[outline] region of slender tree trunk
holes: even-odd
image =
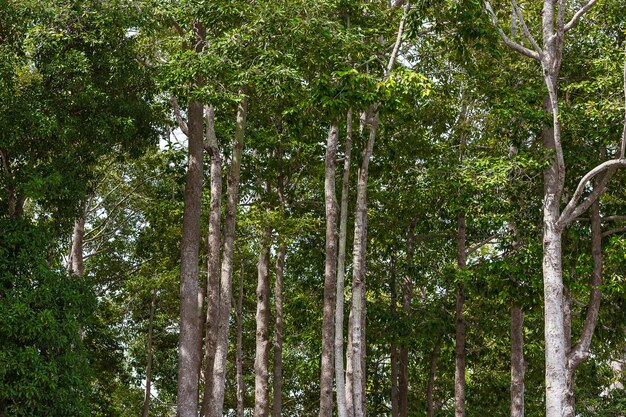
[[[409,382],[408,367],[408,360],[409,352],[407,344],[403,343],[400,349],[399,378],[399,417],[408,417],[409,413],[408,404]],[[403,309],[406,317],[410,317],[411,311],[411,306],[413,294],[412,274],[406,274],[402,286],[403,293],[402,297]],[[410,269],[413,263],[414,249],[414,221],[411,221],[407,231],[407,264]]]
[[[199,368],[200,357],[198,347],[200,336],[198,318],[198,260],[200,240],[200,219],[203,177],[203,109],[201,103],[191,102],[188,109],[188,165],[184,197],[184,205],[181,250],[180,307],[180,336],[177,405],[178,417],[197,417]]]
[[[280,417],[282,413],[282,358],[283,336],[283,284],[284,270],[286,251],[286,246],[284,243],[279,246],[276,263],[275,300],[275,335],[274,354],[273,377],[273,417]]]
[[[573,348],[569,350],[567,368],[567,383],[566,404],[564,412],[564,417],[575,417],[575,372],[577,368],[589,355],[589,351],[594,331],[597,323],[601,301],[601,291],[603,262],[602,245],[602,235],[600,211],[600,204],[597,199],[590,207],[591,219],[591,235],[593,266],[591,281],[591,293],[582,333],[579,341]]]
[[[344,296],[345,266],[347,231],[347,220],[349,193],[349,180],[352,145],[352,112],[350,109],[347,114],[347,121],[346,140],[344,156],[344,164],[342,180],[342,192],[341,197],[339,234],[337,272],[336,304],[335,311],[335,340],[334,344],[335,352],[335,374],[338,417],[347,417],[346,398],[346,385],[344,375],[343,348],[344,328]]]
[[[153,289],[152,293],[148,326],[147,347],[147,359],[146,374],[145,391],[142,417],[149,417],[149,411],[151,392],[151,379],[152,373],[153,351],[153,326],[155,310],[156,296],[156,290]]]
[[[354,383],[353,358],[353,346],[352,339],[354,323],[352,309],[349,314],[348,325],[348,329],[346,355],[346,375],[345,388],[346,410],[347,417],[354,417],[354,392],[353,387]]]
[[[465,374],[466,352],[465,348],[466,326],[463,310],[465,301],[465,294],[463,284],[457,284],[456,305],[456,323],[455,346],[455,417],[465,417]],[[465,213],[461,212],[458,216],[457,255],[457,264],[460,269],[466,268],[466,220]]]
[[[524,417],[524,394],[525,386],[524,381],[525,371],[524,354],[523,350],[524,344],[524,328],[523,330],[524,314],[522,308],[515,304],[511,308],[511,382],[510,390],[511,406],[510,412],[511,417]]]
[[[85,214],[83,213],[75,222],[72,236],[70,258],[70,264],[71,272],[80,277],[84,276],[84,245],[85,223]]]
[[[333,367],[334,323],[337,269],[337,207],[335,195],[335,180],[338,133],[337,127],[333,125],[329,128],[327,144],[325,167],[325,199],[326,221],[326,257],[324,287],[323,320],[322,327],[322,349],[320,391],[320,417],[332,417],[333,400]]]
[[[209,408],[207,412],[207,417],[222,417],[223,410],[226,366],[226,359],[228,351],[228,338],[232,289],[233,258],[240,175],[241,162],[246,122],[248,98],[244,96],[238,105],[235,130],[232,146],[233,148],[231,164],[228,177],[224,231],[224,247],[221,274],[220,303],[218,319],[218,325],[213,373],[213,394],[210,399]]]
[[[398,385],[399,363],[399,352],[396,343],[392,340],[390,348],[391,382],[391,413],[392,417],[398,417],[399,413],[399,398]],[[391,317],[392,322],[397,321],[397,301],[396,278],[396,268],[395,257],[392,253],[391,259],[390,276],[390,287],[391,301],[390,305]]]
[[[269,333],[270,311],[270,291],[269,274],[270,252],[269,246],[272,232],[271,228],[266,228],[261,239],[259,259],[257,265],[258,277],[256,293],[257,299],[256,324],[256,344],[254,370],[255,368],[255,406],[254,417],[268,417],[270,408],[269,401],[269,352],[270,346]]]
[[[237,389],[236,395],[237,399],[237,417],[244,417],[244,399],[245,389],[243,377],[243,301],[244,287],[243,289],[244,281],[244,265],[242,261],[240,268],[239,281],[239,293],[236,311],[237,338],[236,355],[236,367]]]
[[[210,190],[211,197],[209,219],[208,246],[208,268],[206,290],[207,305],[205,322],[206,336],[205,340],[204,391],[201,415],[206,416],[213,389],[213,373],[217,335],[220,294],[219,289],[220,260],[221,216],[222,176],[222,163],[219,146],[214,128],[214,106],[206,106],[206,139],[210,156],[210,175],[211,179]]]
[[[429,372],[428,376],[427,391],[426,395],[427,399],[427,417],[434,417],[435,413],[434,398],[434,391],[436,376],[437,367],[439,355],[441,347],[443,340],[443,333],[440,333],[436,341],[432,351]]]
[[[377,131],[378,117],[376,106],[371,106],[367,116],[371,116],[369,137],[366,147],[363,152],[362,164],[359,172],[357,186],[357,195],[353,260],[353,272],[351,313],[353,322],[352,331],[352,342],[353,382],[352,386],[353,396],[354,417],[363,417],[365,413],[364,403],[365,397],[364,387],[365,371],[363,366],[365,349],[364,328],[364,322],[363,318],[365,299],[366,254],[367,232],[367,188],[369,163],[372,153]]]

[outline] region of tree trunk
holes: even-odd
[[[354,383],[353,358],[353,346],[352,339],[354,323],[352,309],[350,310],[348,322],[348,329],[346,355],[346,376],[345,387],[346,409],[347,417],[354,417],[354,392],[353,387]]]
[[[209,219],[208,244],[208,268],[206,290],[207,305],[205,322],[206,336],[205,340],[204,389],[201,416],[206,416],[213,389],[213,372],[218,323],[219,305],[220,243],[221,233],[220,229],[221,217],[222,173],[222,163],[219,146],[214,128],[214,106],[206,106],[206,135],[210,158],[210,175],[211,179],[210,190],[211,197]]]
[[[353,397],[354,417],[364,417],[365,413],[364,401],[365,397],[364,387],[365,375],[365,370],[363,366],[365,349],[363,314],[365,302],[366,251],[367,235],[367,188],[369,163],[372,153],[377,131],[378,117],[376,106],[371,106],[366,117],[371,116],[369,137],[366,147],[363,152],[362,164],[358,176],[354,243],[353,260],[353,272],[351,314],[353,322],[352,331],[352,347],[353,379],[352,383]]]
[[[434,345],[431,357],[429,372],[428,376],[427,391],[426,395],[427,399],[427,417],[434,417],[435,413],[434,400],[434,391],[436,376],[437,365],[440,351],[443,340],[443,333],[440,333]]]
[[[407,344],[403,343],[400,349],[399,378],[399,417],[408,417],[409,413],[408,406],[409,380],[408,369],[408,360],[409,352]],[[402,296],[403,310],[406,317],[410,317],[413,292],[412,278],[411,274],[406,274],[404,278],[402,288],[403,292]],[[407,264],[410,269],[413,263],[414,249],[414,235],[413,230],[415,221],[411,221],[407,231]]]
[[[243,301],[244,287],[243,289],[244,281],[244,266],[242,261],[240,268],[239,281],[239,294],[236,309],[237,340],[236,353],[236,367],[237,389],[236,395],[237,401],[237,417],[244,417],[244,401],[245,389],[243,377],[243,313]]]
[[[525,385],[524,381],[525,371],[524,355],[523,351],[524,341],[524,331],[523,327],[524,315],[522,308],[515,304],[511,308],[511,382],[510,390],[511,406],[510,412],[511,417],[524,417],[524,395]]]
[[[198,260],[200,240],[200,221],[203,175],[203,109],[201,103],[191,102],[188,109],[188,165],[184,197],[184,205],[181,250],[180,307],[180,333],[177,408],[178,417],[197,417],[199,368],[200,358],[198,347],[200,337],[198,318]]]
[[[207,417],[222,417],[224,399],[226,364],[228,349],[228,339],[232,290],[233,257],[240,176],[241,161],[246,123],[248,98],[244,95],[238,106],[234,136],[232,146],[233,150],[230,169],[228,177],[224,231],[224,246],[221,275],[220,301],[215,355],[213,371],[213,394],[210,399],[209,407],[207,413]]]
[[[75,221],[75,223],[72,236],[70,258],[70,264],[71,272],[81,278],[84,274],[84,245],[85,223],[85,212]]]
[[[343,349],[344,303],[345,260],[346,256],[347,224],[347,220],[349,193],[349,182],[350,166],[352,146],[352,112],[350,109],[347,114],[347,123],[343,173],[342,180],[342,188],[340,212],[340,218],[338,251],[336,295],[335,320],[335,340],[334,344],[335,352],[335,374],[338,417],[347,417],[346,394],[346,385],[344,375]]]
[[[266,228],[261,239],[259,259],[257,265],[258,277],[256,293],[257,299],[256,324],[256,342],[254,370],[255,370],[255,404],[254,417],[268,417],[270,408],[269,403],[269,352],[270,346],[269,333],[270,311],[270,291],[269,274],[270,252],[269,246],[272,232],[271,228]]]
[[[147,359],[146,374],[145,391],[143,408],[142,417],[149,417],[149,409],[151,393],[151,377],[152,373],[153,351],[153,326],[156,298],[156,290],[153,289],[152,293],[148,326],[147,347]]]
[[[466,327],[463,310],[465,301],[465,295],[463,283],[457,284],[456,305],[456,323],[455,346],[455,417],[465,417],[465,373],[466,353],[465,349]],[[458,216],[457,255],[457,266],[463,270],[466,266],[466,222],[465,213],[461,212]]]
[[[391,381],[391,417],[398,417],[399,409],[398,375],[399,371],[399,352],[396,343],[392,340],[390,348]],[[390,272],[390,290],[391,300],[390,304],[391,318],[392,322],[397,321],[397,301],[396,278],[396,268],[395,257],[392,253],[391,259]]]
[[[326,256],[324,286],[323,318],[322,329],[322,352],[320,386],[320,417],[332,417],[333,400],[333,372],[334,316],[337,269],[337,207],[335,195],[335,180],[338,134],[337,127],[333,125],[329,128],[327,144],[325,167],[325,200],[326,222]]]
[[[591,235],[593,266],[591,281],[591,293],[582,333],[579,341],[569,352],[567,366],[567,384],[566,403],[564,413],[564,417],[575,417],[575,372],[577,368],[589,355],[589,351],[594,331],[597,323],[601,301],[601,291],[603,262],[602,245],[602,235],[600,211],[600,204],[597,199],[590,207],[591,219]]]
[[[282,413],[282,357],[283,335],[283,284],[284,270],[286,251],[286,246],[283,242],[279,247],[276,263],[275,300],[275,335],[274,354],[273,377],[273,417],[280,417]]]

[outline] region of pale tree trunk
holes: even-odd
[[[354,397],[353,382],[354,378],[353,363],[354,365],[353,356],[353,346],[352,342],[353,328],[354,327],[352,309],[349,314],[348,325],[348,329],[346,355],[346,375],[345,388],[346,410],[347,417],[354,417]]]
[[[221,231],[220,233],[221,213],[222,179],[222,161],[218,142],[214,128],[214,106],[206,106],[205,110],[206,124],[206,146],[210,156],[210,192],[211,196],[209,218],[208,245],[208,266],[206,290],[207,305],[205,323],[206,335],[205,339],[204,388],[201,416],[206,416],[209,405],[209,401],[213,391],[213,372],[217,334],[217,327],[219,307],[219,287]]]
[[[399,352],[396,343],[392,340],[390,347],[391,384],[391,417],[398,417],[399,413],[399,398],[398,385],[399,363]],[[396,278],[396,266],[395,257],[392,253],[391,259],[390,272],[390,292],[391,298],[390,303],[391,319],[393,323],[397,318],[397,301]]]
[[[228,339],[232,286],[233,260],[236,222],[242,153],[246,123],[248,98],[244,95],[237,108],[236,124],[232,146],[233,150],[230,169],[228,177],[224,229],[224,245],[221,274],[220,303],[218,317],[216,346],[213,373],[213,393],[210,399],[207,417],[222,417],[224,398],[226,366],[226,361],[228,350]]]
[[[270,346],[269,333],[270,311],[270,290],[269,275],[270,253],[271,228],[266,228],[261,239],[260,246],[260,252],[257,265],[258,277],[256,293],[257,300],[256,323],[256,343],[254,368],[255,372],[255,404],[254,417],[268,417],[270,408],[269,401],[269,352]]]
[[[156,290],[153,289],[152,293],[148,326],[147,345],[147,359],[146,374],[145,391],[143,408],[142,417],[149,417],[149,410],[151,394],[151,379],[152,373],[153,351],[153,327],[156,299]]]
[[[514,304],[511,308],[511,323],[510,327],[511,337],[511,377],[510,396],[511,402],[510,417],[523,417],[524,415],[525,365],[523,349],[524,345],[524,330],[523,326],[524,320],[524,314],[522,308],[518,305]]]
[[[603,262],[602,245],[602,236],[600,210],[600,205],[598,199],[590,206],[591,218],[591,236],[593,265],[593,269],[591,279],[591,293],[582,333],[579,341],[573,348],[569,350],[567,368],[567,382],[566,405],[564,413],[564,417],[575,417],[575,395],[574,391],[575,373],[576,369],[589,355],[589,351],[594,331],[597,323],[601,301],[601,291]]]
[[[408,417],[409,413],[408,404],[409,382],[408,367],[408,360],[409,352],[408,347],[405,342],[400,349],[399,374],[399,417]],[[402,297],[403,309],[406,317],[410,317],[411,311],[411,306],[413,294],[413,286],[411,274],[406,274],[403,283],[402,288],[403,292]],[[413,263],[414,251],[414,227],[415,223],[412,219],[408,227],[407,234],[407,264],[410,269]]]
[[[428,376],[427,391],[426,395],[427,403],[427,417],[434,417],[435,413],[434,396],[434,391],[436,378],[436,374],[439,355],[441,347],[443,340],[443,335],[444,334],[440,333],[436,341],[432,351],[429,371]]]
[[[200,337],[198,318],[198,260],[200,240],[200,221],[203,175],[203,109],[201,103],[191,102],[188,108],[188,164],[185,188],[181,251],[180,306],[180,330],[177,408],[178,417],[197,417],[199,370],[200,357],[198,347]]]
[[[237,341],[236,352],[236,368],[237,390],[236,394],[237,402],[237,417],[244,417],[244,399],[245,389],[243,377],[243,301],[244,287],[243,289],[244,281],[244,266],[242,261],[240,268],[239,281],[239,291],[238,300],[236,308]]]
[[[274,354],[273,377],[273,417],[280,417],[282,413],[282,358],[283,336],[283,284],[284,270],[286,251],[286,246],[284,243],[279,246],[276,263],[276,270],[275,293],[274,297],[275,301],[275,335]]]
[[[463,283],[457,284],[456,303],[456,322],[455,345],[455,417],[465,417],[465,371],[466,353],[465,349],[466,325],[463,311],[465,300],[465,295]],[[466,222],[465,213],[461,212],[458,216],[457,255],[457,266],[461,269],[466,268]]]
[[[352,144],[352,112],[350,109],[347,114],[347,120],[346,139],[344,155],[344,163],[342,181],[342,189],[340,211],[340,217],[337,270],[336,304],[335,311],[335,339],[334,344],[335,354],[335,374],[337,402],[337,409],[338,417],[347,417],[346,394],[346,386],[344,374],[343,350],[344,304],[345,268],[347,229],[347,220],[349,193],[349,180]]]
[[[364,390],[365,370],[363,366],[365,349],[365,341],[363,337],[364,329],[363,317],[365,300],[366,251],[367,235],[367,189],[369,162],[371,157],[376,136],[378,121],[378,114],[376,106],[371,106],[366,117],[370,118],[369,123],[370,130],[367,144],[363,152],[362,163],[359,171],[357,185],[357,195],[354,240],[352,292],[351,314],[352,318],[352,366],[353,378],[352,382],[354,417],[363,417],[365,413],[364,404],[365,394]]]
[[[498,28],[501,37],[506,44],[518,52],[539,62],[542,66],[544,82],[549,93],[546,108],[552,114],[552,129],[544,129],[544,148],[555,151],[551,166],[544,171],[543,252],[545,368],[546,403],[546,417],[564,417],[566,409],[566,394],[568,390],[568,368],[572,368],[572,361],[580,355],[567,352],[566,339],[563,318],[562,243],[562,230],[578,217],[603,193],[606,185],[616,169],[626,166],[623,160],[626,143],[626,124],[623,136],[619,159],[604,162],[588,172],[581,180],[575,192],[561,214],[560,203],[563,192],[565,180],[565,166],[561,141],[561,130],[558,105],[558,79],[563,53],[563,44],[565,33],[576,26],[579,21],[596,2],[595,0],[587,1],[566,23],[565,16],[568,3],[564,0],[544,0],[542,14],[542,47],[534,38],[522,17],[522,10],[513,2],[514,8],[525,38],[532,46],[532,50],[514,42],[505,35],[502,29]],[[605,173],[600,182],[602,186],[597,188],[580,203],[586,185],[599,173]],[[497,17],[487,0],[485,5],[492,18],[494,24],[498,24]],[[577,353],[588,349],[576,349]]]
[[[86,209],[81,216],[75,221],[71,242],[70,263],[70,271],[81,278],[84,274],[84,242]]]
[[[325,267],[323,313],[322,334],[322,348],[320,390],[320,417],[332,417],[333,400],[333,372],[334,316],[337,269],[337,207],[335,195],[335,180],[338,133],[337,127],[333,125],[329,129],[328,134],[325,165],[325,200],[326,222],[326,260]]]

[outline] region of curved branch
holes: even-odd
[[[410,2],[405,2],[404,9],[402,18],[398,29],[396,41],[390,58],[386,70],[385,75],[388,76],[395,64],[399,51],[402,41],[402,39],[407,18],[410,7]]]
[[[613,159],[605,162],[590,170],[580,181],[572,197],[563,211],[558,221],[558,225],[561,227],[567,226],[588,208],[603,192],[608,182],[618,168],[626,167],[626,159]],[[582,203],[577,204],[582,195],[587,184],[597,175],[604,172],[606,172],[600,183],[586,199]]]
[[[543,54],[536,51],[531,50],[517,43],[510,39],[500,27],[498,21],[497,17],[490,4],[489,1],[485,1],[484,4],[486,9],[489,13],[491,17],[492,22],[498,31],[503,42],[512,49],[521,54],[537,61],[541,63],[541,57]]]
[[[564,31],[568,31],[573,28],[577,25],[581,17],[586,14],[591,7],[599,1],[597,0],[589,0],[583,7],[576,12],[572,18],[568,23],[564,25]]]
[[[172,106],[173,112],[174,110],[174,115],[179,127],[183,133],[187,136],[188,136],[188,128],[187,124],[182,115],[181,109],[180,108],[174,95],[170,95],[170,102]]]

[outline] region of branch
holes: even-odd
[[[174,95],[170,95],[170,103],[171,103],[175,118],[182,132],[187,136],[188,136],[188,128],[187,124],[182,115],[181,110]]]
[[[605,162],[594,168],[585,175],[580,181],[577,188],[572,197],[563,211],[558,221],[558,226],[563,227],[568,225],[589,208],[590,205],[603,193],[607,183],[613,175],[616,169],[626,167],[626,159],[613,159]],[[594,177],[603,172],[608,172],[598,185],[594,189],[592,193],[579,205],[578,202],[582,195],[586,186]]]
[[[609,230],[602,233],[602,237],[606,237],[610,236],[614,234],[626,232],[626,227],[623,227],[619,228],[614,228]]]
[[[577,25],[581,17],[586,14],[589,9],[595,4],[599,1],[597,0],[589,0],[581,9],[576,12],[572,18],[568,23],[564,25],[564,31],[568,31],[573,28]]]
[[[601,219],[603,223],[613,221],[619,222],[622,221],[626,221],[626,216],[621,216],[618,215],[614,216],[606,216]]]
[[[512,0],[513,9],[516,15],[522,26],[522,30],[524,34],[528,40],[534,48],[536,52],[540,55],[542,54],[542,50],[531,33],[523,17],[521,10],[518,5],[516,0]]]
[[[517,43],[510,39],[500,27],[498,21],[497,17],[492,8],[488,0],[483,2],[492,19],[492,22],[498,31],[501,38],[507,46],[519,53],[530,58],[540,62],[543,54],[536,51],[531,50]]]
[[[490,243],[494,243],[494,239],[498,238],[503,236],[509,232],[509,230],[504,230],[493,235],[484,240],[477,243],[471,247],[466,251],[466,257],[468,257],[479,249],[485,245]]]
[[[410,7],[410,2],[405,2],[404,9],[402,18],[399,26],[396,41],[394,47],[385,72],[385,76],[387,77],[393,68],[397,59],[397,58],[402,41],[402,39],[407,18]]]
[[[219,145],[217,137],[215,131],[214,123],[215,113],[213,105],[205,105],[205,117],[206,123],[204,148],[207,153],[212,157],[219,157]]]

